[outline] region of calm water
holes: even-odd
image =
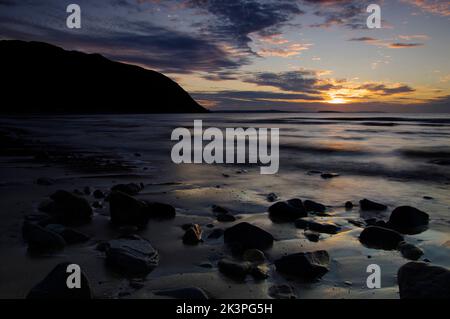
[[[291,195],[311,197],[335,206],[346,200],[356,200],[363,196],[383,201],[391,205],[412,204],[435,210],[435,214],[445,218],[449,215],[450,201],[450,114],[360,114],[320,113],[314,114],[302,113],[232,114],[224,113],[200,115],[114,115],[62,116],[18,118],[3,118],[0,123],[1,127],[19,127],[27,130],[32,137],[53,144],[72,147],[80,151],[117,156],[141,169],[145,166],[147,174],[163,175],[169,180],[208,182],[213,183],[223,180],[222,173],[233,172],[239,168],[235,165],[224,165],[190,164],[173,165],[169,153],[174,142],[169,139],[174,127],[193,127],[193,119],[203,119],[203,127],[280,127],[280,173],[272,176],[261,176],[257,166],[246,166],[245,189],[257,193],[266,193],[274,191],[285,196]],[[341,177],[325,180],[316,175],[307,173],[311,170],[340,173]],[[423,200],[424,195],[435,197],[430,201]],[[139,158],[133,153],[141,153]],[[230,179],[227,183],[235,183]]]

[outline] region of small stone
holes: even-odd
[[[321,213],[326,211],[326,206],[320,203],[310,200],[305,200],[304,202],[304,206],[307,212],[311,211],[313,212],[317,212]]]
[[[202,241],[202,232],[201,228],[198,224],[194,224],[193,226],[186,230],[186,231],[183,237],[183,243],[189,245],[195,245]]]
[[[364,199],[359,202],[360,204],[360,209],[364,211],[382,211],[387,209],[387,206],[383,204],[378,203],[367,199]]]
[[[411,260],[417,260],[423,255],[423,251],[419,248],[414,245],[405,242],[401,242],[398,247],[399,250],[404,258]]]
[[[246,261],[257,263],[261,263],[265,261],[265,259],[266,259],[264,254],[261,250],[255,249],[249,249],[245,251],[243,255],[243,259]]]
[[[346,203],[345,201],[345,207],[347,210],[351,210],[354,206],[352,202],[351,201],[347,201]]]
[[[274,193],[271,193],[267,194],[266,198],[268,202],[275,202],[278,198],[278,196]]]
[[[338,173],[322,173],[321,176],[324,179],[328,179],[340,176]]]
[[[320,238],[320,233],[314,231],[308,230],[307,229],[304,233],[304,235],[309,241],[314,242],[318,242]]]
[[[281,257],[281,258],[275,261],[275,264],[277,271],[290,275],[298,276],[308,280],[314,280],[319,278],[323,276],[329,269],[329,264],[330,258],[328,253],[323,250],[318,251],[301,253],[297,253]]]
[[[228,213],[224,213],[226,214],[220,214],[217,216],[217,220],[220,222],[233,222],[237,219],[234,216]]]
[[[227,259],[223,259],[219,261],[218,265],[219,271],[228,276],[233,277],[231,278],[241,279],[241,280],[245,278],[247,274],[249,274],[251,270],[251,264],[247,262],[240,263]]]

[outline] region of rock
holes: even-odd
[[[84,187],[83,191],[85,195],[90,195],[91,194],[91,190],[89,186],[85,186],[87,187]]]
[[[263,280],[268,278],[269,276],[269,269],[267,265],[256,265],[252,266],[250,273],[254,279],[259,280]]]
[[[266,195],[266,198],[268,202],[275,202],[278,198],[278,196],[274,193],[270,193]]]
[[[362,199],[364,200],[360,200],[360,209],[364,211],[382,211],[387,209],[387,206],[383,204],[377,203],[367,199]]]
[[[309,241],[314,242],[318,242],[320,238],[320,233],[314,231],[308,230],[307,229],[304,233],[304,235]]]
[[[298,218],[307,216],[305,209],[301,200],[299,199],[292,199],[285,202],[278,202],[269,207],[268,212],[269,210],[269,216],[273,221],[278,222],[292,222]]]
[[[423,199],[430,200],[435,199],[433,197],[429,196],[423,196]]]
[[[379,248],[383,249],[388,250],[396,249],[400,243],[404,240],[403,236],[397,232],[393,230],[377,226],[367,226],[361,233],[359,237],[360,242],[364,245],[371,248]]]
[[[329,254],[323,250],[318,251],[301,253],[297,253],[285,256],[275,261],[275,265],[278,272],[284,273],[288,275],[292,275],[301,277],[307,280],[313,280],[317,279],[321,277],[328,272],[330,259]]]
[[[212,210],[214,213],[223,214],[227,214],[229,213],[228,209],[225,208],[221,206],[217,205],[212,205]]]
[[[442,267],[429,265],[429,264],[421,262],[410,262],[400,267],[397,277],[400,293],[400,299],[450,299],[450,270]]]
[[[53,179],[45,177],[41,177],[37,179],[36,182],[37,185],[48,186],[55,184],[56,181]]]
[[[183,243],[189,245],[195,245],[202,241],[202,232],[201,227],[197,224],[195,224],[188,229],[187,229],[183,237]]]
[[[205,300],[209,299],[209,297],[207,293],[202,289],[197,287],[186,287],[188,288],[184,288],[168,289],[155,291],[152,293],[156,294],[154,295],[171,297],[176,299],[199,300]]]
[[[340,176],[338,173],[322,173],[321,176],[324,179],[328,179]]]
[[[243,260],[255,263],[263,263],[265,260],[266,259],[264,254],[261,250],[255,249],[247,249],[243,254]]]
[[[70,228],[68,228],[62,225],[58,224],[48,224],[45,228],[61,236],[67,244],[71,245],[88,241],[91,238],[87,235]]]
[[[326,211],[326,207],[322,204],[310,200],[306,200],[305,202],[304,200],[304,206],[307,212],[313,211],[311,212],[317,212],[321,213]]]
[[[221,222],[233,222],[237,219],[234,216],[228,213],[224,214],[220,214],[217,216],[217,220]]]
[[[408,234],[415,234],[425,230],[429,222],[429,215],[422,211],[410,206],[401,206],[394,209],[391,214],[388,222],[389,226],[398,231]]]
[[[147,212],[149,218],[162,220],[175,218],[176,214],[176,209],[172,206],[168,204],[156,202],[145,202],[147,206],[146,210],[146,214]]]
[[[307,220],[303,219],[300,218],[295,221],[295,225],[297,228],[304,229],[308,229],[314,231],[316,231],[320,233],[335,234],[340,230],[340,227],[332,223],[321,223]]]
[[[208,239],[215,239],[219,238],[224,234],[224,230],[219,228],[214,229],[208,236]]]
[[[92,294],[89,282],[85,274],[81,270],[80,283],[80,288],[73,288],[71,289],[67,287],[67,280],[70,273],[67,272],[67,267],[72,263],[66,262],[57,265],[42,281],[32,288],[26,297],[28,299],[92,299]]]
[[[250,273],[252,268],[251,263],[247,262],[242,262],[244,263],[237,262],[227,259],[223,259],[219,261],[218,265],[219,271],[228,276],[233,278],[243,280],[246,276],[246,275]]]
[[[148,205],[144,202],[136,199],[122,192],[118,191],[113,191],[109,196],[110,213],[111,219],[111,223],[117,226],[131,225],[136,226],[140,228],[144,228],[147,224],[150,218],[148,212]]]
[[[104,208],[103,207],[103,206],[99,201],[95,201],[92,203],[92,207],[98,209]]]
[[[411,260],[417,260],[423,255],[423,251],[419,248],[414,245],[405,242],[401,242],[398,247],[399,250],[404,258]]]
[[[354,206],[352,202],[351,201],[347,201],[346,203],[345,201],[345,207],[347,210],[351,210]]]
[[[347,219],[348,222],[353,225],[359,227],[364,227],[365,223],[363,221],[354,219]]]
[[[58,223],[65,225],[81,225],[90,222],[93,214],[92,209],[88,201],[84,198],[69,192],[62,190],[57,191],[49,197],[53,200],[53,203],[46,206],[44,211],[52,215],[56,219]],[[43,210],[43,207],[40,208]]]
[[[105,197],[105,195],[102,191],[97,189],[97,191],[96,189],[93,193],[94,198],[99,199],[101,199]]]
[[[145,276],[153,270],[159,264],[159,254],[151,245],[147,240],[135,235],[130,235],[119,239],[111,240],[104,244],[103,248],[106,255],[106,264],[118,272],[127,276]]]
[[[284,285],[278,285],[272,286],[270,287],[268,292],[270,297],[277,299],[296,299],[297,297],[295,293],[293,288],[291,286],[283,284]]]
[[[111,188],[111,191],[119,191],[128,195],[133,196],[138,194],[143,188],[143,186],[135,183],[130,183],[126,184],[120,184],[116,185]]]
[[[204,263],[200,263],[198,266],[203,268],[207,268],[209,269],[213,268],[213,265],[209,262],[202,262]]]
[[[56,233],[38,225],[27,221],[25,221],[22,228],[23,237],[28,243],[29,249],[34,251],[43,252],[60,250],[64,248],[66,243],[62,236]]]
[[[232,244],[236,246],[239,246],[242,251],[249,249],[257,249],[264,250],[272,246],[274,239],[272,235],[266,231],[256,226],[250,224],[246,222],[242,222],[225,230],[224,235],[224,242],[228,244]]]

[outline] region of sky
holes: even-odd
[[[422,0],[357,0],[99,0],[95,1],[75,0],[68,1],[54,0],[0,0],[0,39],[13,39],[48,42],[67,49],[101,54],[113,60],[134,64],[163,73],[177,82],[202,105],[212,110],[268,110],[301,111],[333,110],[337,111],[430,112],[450,112],[450,1]],[[66,25],[66,8],[72,2],[81,7],[81,29],[69,29]],[[371,2],[381,6],[381,29],[369,29],[365,23],[369,14],[366,10]]]

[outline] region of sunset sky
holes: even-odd
[[[70,49],[102,54],[109,58],[159,71],[178,82],[202,105],[214,110],[267,110],[312,111],[317,110],[450,112],[450,1],[416,0],[375,1],[327,0],[166,0],[62,1],[0,0],[0,38],[44,41]],[[82,13],[82,29],[68,29],[66,25],[66,6],[70,3],[79,3]],[[371,2],[381,5],[382,29],[367,29],[367,7]]]

